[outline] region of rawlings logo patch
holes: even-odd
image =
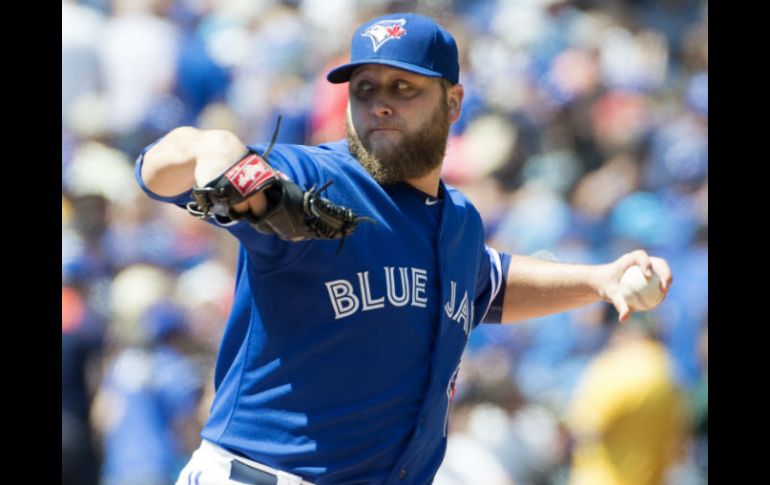
[[[383,45],[383,44],[392,39],[398,39],[407,34],[407,32],[403,25],[407,24],[405,19],[399,19],[395,20],[383,20],[375,23],[368,27],[362,34],[362,36],[367,36],[372,40],[374,53]]]
[[[242,196],[246,196],[259,187],[265,182],[275,176],[274,171],[269,167],[265,161],[255,154],[250,154],[228,170],[224,176],[229,180]]]

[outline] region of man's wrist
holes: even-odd
[[[612,270],[611,264],[603,264],[599,265],[594,265],[588,266],[589,274],[587,278],[588,283],[598,300],[602,301],[611,302],[606,290],[607,283],[610,279]]]
[[[198,187],[203,187],[220,176],[250,153],[249,149],[232,133],[222,130],[209,130],[201,132],[196,148],[195,182]]]

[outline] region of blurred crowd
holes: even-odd
[[[237,241],[173,207],[149,200],[134,182],[133,164],[141,150],[177,125],[229,129],[249,144],[268,141],[279,113],[284,119],[278,142],[315,144],[342,138],[347,87],[325,82],[326,70],[346,59],[351,34],[362,21],[384,13],[409,10],[431,15],[450,30],[458,40],[466,96],[461,119],[452,127],[443,178],[469,195],[484,217],[488,244],[504,251],[578,263],[602,263],[638,247],[669,260],[675,281],[666,301],[655,311],[637,315],[629,325],[617,326],[615,310],[603,303],[572,312],[506,326],[482,325],[472,333],[456,386],[446,459],[436,478],[437,485],[660,484],[693,485],[708,483],[708,21],[706,0],[62,0],[62,482],[84,485],[171,484],[195,447],[210,401],[214,358],[232,298]]]

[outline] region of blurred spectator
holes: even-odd
[[[433,483],[437,485],[484,485],[488,484],[503,485],[515,485],[503,463],[492,451],[469,435],[460,427],[456,427],[448,441],[444,463],[435,476]],[[494,413],[499,410],[495,408],[486,409],[481,406],[474,408],[462,409],[452,414],[452,421],[462,421],[468,417],[461,417],[461,413],[473,413],[477,415],[487,412]]]
[[[638,22],[656,30],[664,35],[672,51],[674,60],[680,60],[689,28],[700,19],[707,4],[705,0],[653,0],[642,3],[643,8],[636,8],[635,12],[639,18]]]
[[[692,409],[692,424],[695,440],[694,446],[695,450],[695,463],[702,477],[708,477],[708,323],[703,328],[697,343],[701,365],[702,373],[698,381],[691,392],[690,398]]]
[[[339,56],[327,63],[313,81],[313,94],[311,98],[311,113],[309,142],[313,145],[340,139],[345,136],[344,127],[348,97],[347,90],[344,85],[329,83],[325,77],[325,73],[340,64],[346,62],[346,58]]]
[[[69,485],[97,485],[101,454],[93,439],[93,431],[89,412],[95,390],[95,372],[98,367],[98,359],[101,355],[103,342],[103,328],[87,305],[80,291],[72,286],[62,287],[62,479],[62,483]]]
[[[516,129],[508,119],[499,115],[484,115],[467,122],[464,132],[450,138],[444,164],[442,168],[442,175],[449,184],[460,185],[471,184],[499,169],[511,155],[517,138]]]
[[[696,186],[704,180],[707,174],[708,162],[708,133],[707,118],[702,115],[707,112],[707,102],[704,95],[696,90],[708,88],[695,85],[692,89],[690,104],[687,110],[683,110],[670,119],[664,121],[653,131],[649,152],[649,159],[645,172],[645,182],[652,188],[659,188],[673,184],[681,184],[687,186]],[[707,80],[694,80],[693,83],[707,83]]]
[[[116,268],[124,268],[132,265],[144,263],[171,270],[181,270],[194,266],[211,257],[213,251],[215,234],[211,229],[178,210],[172,212],[164,208],[157,208],[150,199],[140,196],[123,203],[112,204],[110,216],[111,222],[102,242],[102,250]]]
[[[671,485],[696,485],[707,482],[708,478],[708,326],[707,322],[702,326],[696,345],[701,374],[689,389],[687,402],[690,413],[689,429],[693,439],[687,444],[685,458],[677,467],[670,471],[668,479]]]
[[[602,167],[587,174],[577,183],[572,194],[572,204],[576,212],[593,220],[604,220],[622,198],[629,194],[639,186],[639,162],[628,153],[622,153],[606,161]]]
[[[72,0],[63,0],[62,5],[62,122],[70,116],[70,111],[74,103],[81,97],[97,90],[100,86],[100,69],[98,49],[105,20],[104,15],[97,11]]]
[[[501,447],[510,447],[510,419],[508,413],[516,410],[521,404],[521,397],[505,370],[505,357],[498,361],[496,366],[490,359],[486,363],[493,364],[488,373],[483,373],[473,364],[464,366],[462,371],[470,374],[461,381],[457,380],[456,398],[450,407],[448,421],[450,428],[445,459],[434,479],[435,485],[473,485],[478,484],[515,485],[513,478],[509,472],[507,458],[500,454],[500,439],[506,442]]]
[[[449,433],[446,457],[433,483],[452,484],[528,484],[555,483],[567,463],[567,442],[553,411],[533,401],[528,400],[518,387],[517,382],[511,371],[511,359],[502,348],[464,361],[457,382],[456,399],[450,408]]]
[[[185,316],[181,309],[168,302],[160,302],[150,307],[140,318],[141,345],[134,344],[122,345],[108,364],[94,407],[94,415],[103,439],[104,453],[104,465],[102,471],[102,485],[166,485],[173,482],[184,464],[186,457],[196,446],[201,425],[197,421],[197,405],[202,393],[203,383],[201,372],[193,359],[185,353],[188,347]]]
[[[223,323],[227,317],[231,308],[234,291],[235,272],[220,262],[208,261],[187,270],[178,275],[174,291],[175,299],[185,310],[189,318],[188,324],[190,332],[207,345],[213,359],[219,345],[225,327]]]
[[[110,132],[117,134],[129,133],[136,128],[157,96],[170,92],[173,86],[174,74],[178,56],[179,30],[173,23],[153,12],[164,0],[114,0],[111,4],[112,14],[104,24],[103,36],[99,45],[100,62],[103,67],[103,84],[108,110],[107,125]]]
[[[127,155],[121,151],[102,142],[88,139],[78,143],[74,147],[71,158],[62,173],[62,181],[68,195],[74,197],[92,195],[97,195],[109,202],[124,202],[130,200],[140,193],[137,188],[130,186],[131,169]],[[84,128],[82,135],[88,136],[88,129]]]
[[[611,90],[599,97],[593,105],[591,112],[591,122],[596,140],[605,157],[611,157],[620,153],[631,151],[638,147],[649,128],[650,119],[649,112],[649,101],[644,95],[630,91]]]
[[[510,201],[510,209],[506,215],[501,221],[494,239],[496,246],[502,250],[522,254],[529,254],[542,249],[551,249],[566,233],[570,218],[570,209],[563,199],[544,184],[538,183],[532,183],[526,185],[515,194]]]
[[[617,325],[606,349],[593,360],[583,375],[570,404],[566,419],[574,440],[573,464],[569,484],[576,485],[662,484],[668,468],[682,458],[686,435],[686,418],[683,397],[675,385],[671,364],[665,349],[656,338],[656,323],[651,319],[635,316],[624,325]]]
[[[148,264],[136,264],[123,269],[115,275],[110,286],[111,333],[118,341],[129,342],[139,342],[142,337],[141,329],[136,323],[144,312],[153,305],[169,297],[173,286],[173,279],[170,273],[166,272],[159,268]]]
[[[225,99],[231,78],[230,71],[216,62],[211,56],[201,35],[190,26],[183,33],[178,61],[175,74],[175,91],[185,111],[184,116],[185,124],[191,124],[209,103]],[[168,126],[164,124],[157,124],[154,128],[160,136],[176,126]]]
[[[108,227],[107,211],[109,203],[102,195],[88,194],[64,199],[64,203],[68,208],[68,214],[63,214],[62,225],[62,280],[68,283],[79,282],[85,287],[90,287],[89,283],[96,281],[110,274],[111,266],[109,261],[102,252],[100,246],[101,238]]]
[[[668,258],[673,272],[687,276],[679,281],[676,289],[673,284],[664,304],[657,310],[661,317],[662,337],[676,366],[676,377],[683,389],[690,389],[698,379],[702,372],[697,344],[708,316],[708,296],[709,254],[706,233],[699,231],[690,245]]]
[[[588,361],[597,346],[604,342],[605,338],[601,333],[598,325],[591,326],[579,321],[572,315],[555,315],[535,320],[527,324],[530,338],[526,351],[518,360],[515,371],[518,384],[528,400],[546,405],[560,413],[564,411],[565,405]]]

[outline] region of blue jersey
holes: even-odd
[[[246,222],[210,221],[230,231],[241,242],[234,301],[218,354],[215,372],[216,395],[201,437],[248,458],[301,476],[320,484],[387,483],[430,483],[443,458],[446,444],[446,422],[461,357],[471,330],[482,320],[499,322],[508,257],[484,245],[482,219],[468,200],[457,190],[441,183],[442,198],[434,199],[404,183],[383,187],[376,182],[351,155],[344,140],[320,146],[275,145],[269,163],[302,187],[334,181],[323,196],[375,221],[360,224],[338,252],[340,241],[312,241],[292,243],[256,231]],[[140,180],[141,156],[137,164],[137,178],[150,197],[182,206],[190,200],[190,192],[166,199],[151,193]],[[265,145],[251,147],[262,154]]]

